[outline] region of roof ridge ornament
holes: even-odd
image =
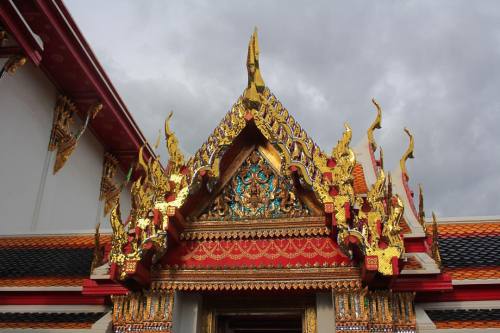
[[[407,172],[406,163],[407,159],[413,159],[414,157],[413,153],[414,151],[414,138],[409,129],[405,127],[404,129],[405,133],[409,136],[409,145],[407,149],[400,160],[400,167],[405,181],[409,181],[409,176]]]
[[[256,26],[248,44],[247,62],[248,82],[248,86],[243,96],[249,107],[257,109],[260,105],[260,101],[259,94],[264,93],[265,84],[263,80],[260,72],[259,59],[259,50],[258,41],[257,28]]]
[[[377,148],[377,145],[374,138],[373,133],[375,129],[381,129],[382,111],[381,107],[379,105],[374,98],[372,98],[372,102],[375,106],[376,107],[377,115],[375,119],[367,131],[368,139],[371,147],[374,152]]]
[[[185,163],[184,156],[179,146],[179,142],[177,137],[174,132],[170,128],[170,121],[173,115],[173,111],[171,111],[165,121],[164,128],[166,143],[166,147],[169,154],[169,163],[167,167],[171,173],[179,173],[181,168]]]

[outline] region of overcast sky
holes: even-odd
[[[200,146],[245,88],[247,80],[245,63],[248,40],[255,25],[259,30],[261,72],[266,84],[323,150],[330,152],[342,133],[342,124],[347,120],[353,129],[353,146],[361,139],[375,115],[370,99],[374,96],[383,108],[382,130],[376,132],[376,140],[384,149],[386,171],[394,169],[408,144],[402,127],[408,126],[415,136],[415,159],[408,162],[411,185],[417,194],[417,183],[424,185],[427,216],[433,210],[440,216],[500,215],[500,56],[500,1],[301,1],[131,1],[65,0],[66,5],[143,132],[151,143],[155,142],[159,128],[169,111],[174,110],[173,126],[186,153],[191,154]],[[167,157],[163,147],[158,153]]]

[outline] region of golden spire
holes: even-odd
[[[377,145],[374,139],[373,134],[374,129],[381,129],[382,110],[381,109],[379,105],[375,100],[376,99],[372,98],[372,102],[375,106],[376,107],[377,115],[375,119],[367,131],[368,139],[370,144],[373,151],[375,151],[377,147]]]
[[[258,94],[263,92],[265,86],[264,82],[260,73],[259,62],[259,50],[258,43],[257,28],[255,28],[253,33],[250,39],[248,47],[247,61],[248,81],[248,86],[245,92],[244,97],[247,101],[255,103],[259,103],[260,101]]]
[[[410,158],[414,158],[413,152],[414,150],[414,140],[413,136],[409,130],[405,126],[404,130],[409,137],[409,145],[407,149],[400,160],[400,164],[401,170],[404,176],[406,181],[408,181],[409,180],[409,176],[407,172],[406,165],[406,160]]]

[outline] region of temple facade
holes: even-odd
[[[259,64],[260,54],[257,31],[251,35],[247,51],[248,86],[195,154],[189,157],[180,150],[179,139],[169,124],[173,114],[166,115],[164,133],[169,159],[164,166],[143,136],[61,0],[49,1],[0,1],[0,132],[10,139],[0,140],[3,155],[9,157],[0,171],[2,224],[0,243],[0,331],[137,332],[211,333],[282,332],[471,332],[500,329],[500,217],[437,218],[425,213],[422,187],[414,197],[405,163],[413,157],[414,138],[407,128],[408,144],[397,165],[387,169],[374,135],[382,127],[382,107],[373,99],[372,123],[359,143],[351,143],[352,131],[348,124],[332,141],[331,151],[318,146],[266,85]],[[76,229],[60,230],[68,219]]]

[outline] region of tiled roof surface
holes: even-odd
[[[0,287],[51,287],[55,286],[62,287],[67,287],[82,286],[84,279],[88,277],[32,277],[10,278],[0,278]]]
[[[448,268],[444,267],[444,272],[450,274],[453,280],[463,280],[496,279],[500,279],[500,267],[482,267],[474,268],[476,267],[454,268]]]
[[[368,192],[368,188],[365,180],[363,166],[360,164],[356,164],[352,172],[354,179],[354,189],[355,193],[363,194]]]
[[[81,286],[83,279],[89,278],[94,249],[94,235],[86,235],[68,236],[62,235],[60,236],[40,236],[0,238],[0,286],[5,287],[68,286]],[[100,238],[101,246],[110,241],[110,235],[105,235]]]
[[[9,248],[92,248],[94,245],[94,235],[86,234],[88,235],[68,235],[46,236],[12,237],[0,237],[0,249]],[[111,235],[100,235],[100,243],[109,243],[111,240]]]
[[[459,224],[438,224],[438,232],[441,237],[455,237],[478,236],[500,236],[500,223],[463,223]]]
[[[477,237],[445,237],[439,239],[439,248],[441,253],[443,265],[448,268],[467,267],[481,267],[500,266],[500,236],[483,236]]]
[[[103,312],[66,313],[41,313],[43,312],[29,313],[6,312],[4,313],[0,313],[0,328],[79,328],[89,328],[106,313]]]
[[[495,328],[500,327],[500,309],[474,309],[466,310],[460,309],[458,310],[426,310],[429,317],[435,324],[437,329],[452,328]]]
[[[438,225],[439,241],[439,247],[444,271],[451,274],[453,280],[471,280],[500,279],[500,223],[452,223]]]
[[[27,249],[10,248],[6,249],[0,249],[0,278],[18,278],[28,276],[34,277],[57,276],[88,276],[90,273],[90,268],[93,256],[93,248],[79,248],[75,249],[59,248],[52,248],[46,249],[42,248],[34,249]]]

